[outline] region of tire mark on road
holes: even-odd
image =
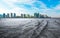
[[[31,37],[33,33],[35,29],[36,31],[36,28],[37,28],[40,23],[37,19],[38,23],[39,24],[35,26],[38,26],[36,27],[35,27],[27,32],[25,32],[18,38],[31,38]],[[42,19],[41,23],[43,21]]]
[[[47,21],[44,20],[37,28],[36,30],[35,28],[35,32],[34,30],[32,37],[30,38],[38,38],[43,30],[45,29],[47,25]]]
[[[13,36],[11,37],[16,36],[11,34],[15,34],[17,35],[19,33],[22,33],[20,32],[15,32],[17,31],[21,29],[22,28],[18,28],[21,26],[15,28],[7,27],[1,27],[0,32],[0,36],[1,34],[0,38],[1,37],[3,36],[4,37]],[[30,21],[24,24],[25,25],[31,23],[33,20]],[[17,34],[16,34],[16,33],[17,33]]]

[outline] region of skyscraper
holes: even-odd
[[[22,19],[24,16],[24,14],[21,14]]]
[[[30,16],[31,15],[27,14],[27,18],[30,18]]]
[[[6,16],[5,12],[4,14],[3,12],[3,18],[7,17]]]
[[[26,18],[26,14],[24,14],[24,18]]]
[[[40,18],[44,18],[44,15],[40,14]]]
[[[40,14],[39,16],[39,13],[34,13],[34,17],[37,18],[39,18]]]
[[[9,18],[9,13],[7,13],[6,17]]]
[[[13,13],[11,13],[11,19],[13,17]]]
[[[0,14],[0,18],[2,18],[2,14]]]
[[[14,13],[14,19],[16,17],[16,13]]]

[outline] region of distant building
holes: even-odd
[[[45,16],[40,14],[40,18],[45,18],[43,17]]]
[[[7,13],[6,17],[9,18],[9,13]]]
[[[11,18],[15,18],[16,17],[16,13],[11,13]]]
[[[27,14],[27,18],[30,18],[30,16],[31,15]]]
[[[24,14],[21,14],[21,18],[25,17],[24,16]]]
[[[1,17],[6,18],[50,18],[52,17],[48,17],[48,16],[44,14],[34,13],[34,15],[26,14],[21,14],[21,16],[16,16],[16,13],[7,13],[6,15],[4,12],[2,16],[0,13],[0,19]]]
[[[1,13],[0,16],[1,19],[3,17]]]
[[[13,17],[13,13],[11,13],[11,19]]]
[[[37,18],[39,18],[40,14],[39,16],[39,13],[34,13],[34,17]]]
[[[14,19],[16,17],[16,13],[14,13]]]
[[[45,15],[43,16],[46,18],[49,16]]]
[[[3,18],[7,17],[6,16],[5,12],[4,14],[3,12]]]
[[[40,18],[48,18],[48,16],[43,14],[40,14]]]
[[[27,14],[24,14],[24,18],[27,18],[28,17]]]
[[[24,14],[24,18],[26,18],[26,14]]]

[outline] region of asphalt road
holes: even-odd
[[[4,18],[6,19],[0,19],[0,38],[60,38],[60,19],[8,19]]]

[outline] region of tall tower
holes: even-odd
[[[7,13],[6,17],[9,18],[9,13]]]
[[[26,14],[24,14],[24,18],[26,18]]]
[[[5,12],[4,14],[3,12],[3,18],[7,17],[6,16]]]
[[[0,14],[0,18],[2,18],[2,14]]]
[[[16,13],[14,13],[14,19],[16,17]]]
[[[11,19],[13,17],[13,13],[11,13]]]
[[[21,18],[25,17],[24,16],[24,14],[21,14]]]
[[[39,18],[40,14],[39,16],[39,13],[34,13],[34,17],[37,18]]]

